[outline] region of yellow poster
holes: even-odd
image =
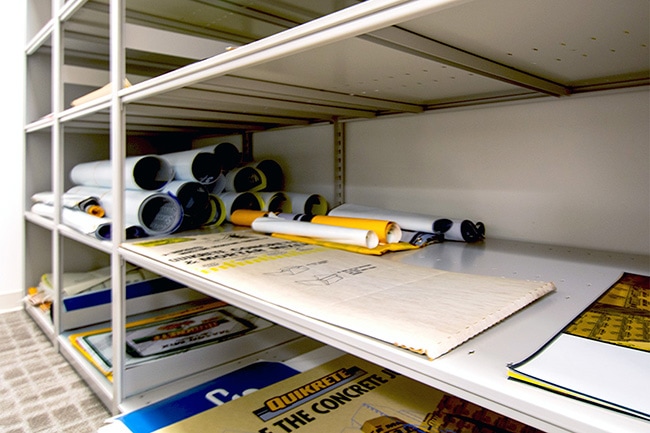
[[[345,355],[328,363],[194,416],[162,429],[157,433],[299,433],[392,433],[465,432],[538,433],[537,429],[442,392],[388,370],[350,355]]]

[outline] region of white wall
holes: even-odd
[[[650,92],[646,88],[575,96],[559,99],[547,98],[530,101],[350,122],[346,124],[346,201],[356,203],[485,222],[488,237],[512,239],[634,253],[650,254]],[[294,129],[256,134],[254,144],[256,159],[261,151],[267,158],[275,153],[287,165],[291,182],[318,188],[332,179],[333,156],[331,128],[319,126],[308,129]],[[301,155],[297,162],[282,150],[285,144]],[[317,162],[308,169],[308,160]]]
[[[0,209],[0,310],[13,307],[24,289],[22,279],[23,260],[22,241],[22,192],[23,166],[22,150],[23,136],[22,131],[24,107],[24,95],[23,91],[24,73],[23,53],[25,34],[25,1],[15,1],[4,4],[6,20],[0,28],[0,54],[4,60],[0,74],[3,85],[3,108],[0,118],[0,128],[3,132],[2,148],[3,164],[9,171],[5,174],[11,181],[3,193]]]

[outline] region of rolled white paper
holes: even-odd
[[[204,149],[194,149],[185,151],[177,152],[161,155],[161,157],[168,161],[174,170],[174,180],[195,181],[204,184],[214,184],[221,173],[221,164],[215,154]]]
[[[334,242],[343,244],[360,246],[373,249],[378,246],[379,242],[378,236],[372,230],[367,230],[318,224],[300,221],[294,221],[276,217],[269,213],[269,216],[255,219],[252,224],[253,230],[264,233],[274,233],[290,235],[302,236],[324,241]]]
[[[253,167],[261,171],[264,175],[266,179],[266,185],[263,191],[281,191],[284,187],[284,174],[281,166],[277,161],[270,159],[264,159],[259,161],[255,161],[247,164],[246,166]]]
[[[219,195],[219,197],[222,201],[224,203],[226,219],[230,223],[232,212],[240,209],[255,210],[261,210],[263,204],[259,196],[252,192],[225,192]]]
[[[159,190],[172,180],[174,176],[173,168],[167,160],[156,155],[131,156],[124,159],[124,164],[125,176],[124,180],[126,189],[143,190],[152,191]],[[70,178],[72,182],[78,185],[89,186],[96,186],[110,188],[112,185],[112,169],[110,160],[101,160],[92,162],[82,163],[73,167],[70,173]]]
[[[262,191],[257,193],[260,197],[263,203],[262,209],[267,211],[284,213],[287,212],[291,212],[292,206],[291,202],[285,193],[281,192],[272,192]]]
[[[355,217],[385,219],[396,222],[402,229],[415,232],[436,233],[443,233],[446,240],[473,242],[479,241],[484,238],[485,230],[483,223],[480,222],[474,223],[468,220],[452,219],[409,212],[390,210],[354,204],[342,204],[329,212],[329,215]]]
[[[298,214],[317,215],[326,215],[328,211],[328,204],[325,198],[318,194],[308,194],[292,192],[288,192],[284,191],[292,204],[292,208],[291,212]]]
[[[225,221],[226,217],[226,210],[225,205],[222,199],[218,196],[214,194],[209,194],[209,196],[211,207],[211,212],[207,222],[204,225],[204,227],[213,227],[221,225]]]
[[[256,168],[249,166],[245,166],[236,168],[226,173],[226,181],[225,190],[231,192],[240,192],[249,191],[254,192],[263,190],[266,186],[266,178],[263,172],[262,172]]]
[[[180,227],[183,216],[183,211],[182,207],[176,198],[168,193],[139,190],[124,190],[124,210],[125,226],[141,226],[148,235],[160,235],[173,233]],[[76,186],[67,191],[76,194],[91,194],[99,198],[109,217],[113,216],[113,202],[111,190],[107,188],[82,186]]]
[[[475,242],[484,238],[485,234],[484,226],[482,222],[473,223],[471,220],[452,219],[452,225],[444,234],[444,239],[449,240],[458,241]]]
[[[210,193],[218,195],[224,192],[225,191],[226,183],[226,177],[222,172],[217,178],[215,182],[211,184],[206,186],[208,189]]]
[[[90,215],[80,210],[76,210],[64,207],[61,214],[61,222],[66,225],[82,233],[95,236],[99,230],[107,225],[110,226],[110,220],[105,218],[101,218]],[[50,219],[54,219],[54,208],[52,205],[41,202],[37,202],[31,208],[32,212]]]
[[[96,217],[101,217],[106,213],[101,207],[98,197],[77,195],[77,194],[64,193],[61,198],[61,203],[64,208],[80,210]],[[54,206],[55,202],[54,192],[41,192],[34,194],[31,198],[34,203],[43,203]]]
[[[343,204],[329,211],[328,215],[353,217],[370,218],[393,221],[395,222],[403,229],[411,231],[418,231],[430,233],[445,232],[451,227],[452,223],[449,219],[409,212],[390,210],[354,204]]]
[[[227,172],[233,169],[238,166],[241,162],[242,156],[238,149],[234,144],[227,142],[223,142],[214,146],[213,152],[217,157],[221,165],[223,170]]]

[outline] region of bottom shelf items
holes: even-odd
[[[100,433],[177,433],[206,432],[225,433],[234,431],[272,433],[292,432],[393,433],[464,432],[541,433],[541,431],[398,374],[392,371],[348,354],[337,356],[330,348],[323,354],[322,349],[303,355],[319,364],[305,371],[296,366],[295,359],[284,363],[260,362],[247,365],[187,391],[138,410],[111,419],[108,424],[100,429]]]

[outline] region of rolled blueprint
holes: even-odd
[[[250,192],[224,192],[218,196],[223,201],[225,208],[226,220],[232,223],[231,217],[232,213],[238,209],[261,210],[262,206],[261,199],[257,194]]]
[[[307,194],[292,192],[284,192],[291,201],[292,205],[292,212],[297,214],[318,215],[326,215],[328,211],[328,204],[325,198],[318,194]]]
[[[257,193],[263,201],[262,210],[270,211],[276,213],[285,212],[290,212],[292,208],[291,202],[285,193],[281,192],[274,192],[262,191]]]
[[[214,146],[213,153],[217,156],[218,160],[221,165],[223,170],[227,172],[231,170],[240,165],[242,157],[240,152],[234,144],[228,142],[224,142]]]
[[[185,151],[172,153],[161,155],[161,157],[167,160],[171,165],[174,171],[174,180],[194,181],[203,184],[214,184],[221,173],[221,164],[215,154],[204,149],[194,149]]]
[[[104,239],[101,234],[105,232],[107,228],[110,228],[110,220],[107,218],[96,217],[82,211],[64,207],[61,214],[61,222],[66,225],[84,234],[98,237],[100,239]],[[50,219],[54,219],[54,205],[38,202],[32,205],[31,211],[39,215]]]
[[[261,171],[264,175],[266,179],[266,185],[263,191],[280,191],[284,189],[284,174],[282,168],[279,163],[274,160],[268,159],[252,162],[246,165],[252,167],[253,167]]]
[[[105,215],[105,211],[101,206],[97,197],[76,195],[77,194],[64,193],[61,199],[61,203],[64,208],[80,210],[93,216],[101,218]],[[32,195],[31,199],[35,203],[42,203],[54,206],[55,202],[55,197],[53,192],[42,192]]]
[[[124,209],[125,227],[134,226],[141,226],[147,235],[162,235],[172,233],[178,229],[182,223],[183,213],[182,207],[177,199],[168,193],[137,190],[124,190]],[[82,186],[76,186],[67,191],[76,194],[90,194],[98,197],[106,210],[108,217],[112,217],[114,208],[111,190],[107,188]]]
[[[225,205],[220,197],[215,194],[209,194],[210,204],[210,215],[207,221],[203,226],[206,227],[215,227],[221,225],[225,220],[226,216],[226,212]]]
[[[150,191],[158,190],[162,188],[173,179],[174,175],[173,169],[168,161],[156,155],[125,157],[124,164],[125,176],[124,180],[126,189],[138,189]],[[112,185],[112,169],[110,160],[101,160],[92,162],[82,163],[73,167],[70,173],[70,178],[72,182],[78,185],[103,187],[110,188]]]
[[[195,229],[206,223],[210,217],[212,209],[208,191],[201,183],[189,181],[175,180],[164,187],[163,192],[171,193],[177,198],[183,209],[183,218],[181,226],[181,230]]]
[[[475,242],[483,239],[485,233],[484,224],[479,222],[475,224],[468,220],[455,220],[416,213],[401,211],[397,211],[352,204],[343,204],[329,211],[329,215],[338,216],[385,219],[396,222],[403,229],[416,232],[433,233],[440,233],[444,234],[445,239],[471,242]]]
[[[400,242],[402,234],[399,225],[391,221],[365,218],[317,215],[312,217],[311,222],[315,224],[322,224],[343,227],[358,228],[367,230],[371,230],[376,233],[380,242],[386,244]]]
[[[255,219],[252,223],[253,230],[263,233],[272,233],[301,236],[324,241],[334,242],[343,244],[360,246],[373,249],[378,246],[379,242],[377,235],[371,230],[366,230],[354,228],[332,226],[299,221],[292,221],[276,217],[272,213],[267,216]]]
[[[218,195],[224,192],[225,191],[226,183],[226,178],[225,176],[222,172],[217,178],[214,183],[205,186],[208,188],[208,189],[210,193]]]
[[[231,192],[260,191],[266,188],[266,177],[261,171],[253,167],[247,166],[236,168],[226,173],[226,181],[225,190]]]

